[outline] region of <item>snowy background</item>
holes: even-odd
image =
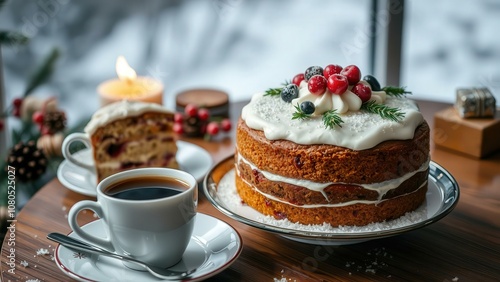
[[[248,100],[253,93],[275,86],[301,72],[311,65],[325,65],[331,63],[343,65],[357,64],[366,75],[369,71],[369,34],[363,34],[369,25],[371,1],[365,0],[345,1],[304,1],[197,0],[103,1],[37,0],[10,0],[0,12],[0,29],[18,30],[31,38],[30,44],[22,47],[4,46],[2,50],[6,98],[6,103],[20,95],[33,69],[54,46],[62,51],[55,74],[49,83],[36,91],[35,96],[57,96],[61,106],[67,113],[70,125],[90,115],[100,106],[95,88],[101,81],[116,77],[114,66],[117,56],[124,55],[138,74],[155,77],[165,83],[164,104],[173,109],[176,93],[191,88],[209,87],[228,91],[231,101]],[[498,103],[500,99],[500,0],[475,0],[457,1],[406,0],[401,85],[412,91],[415,98],[454,102],[456,87],[486,86],[493,90]],[[356,49],[347,53],[345,47],[354,45]]]

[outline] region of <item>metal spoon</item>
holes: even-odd
[[[186,271],[177,271],[159,267],[149,265],[141,261],[128,257],[110,252],[101,248],[97,246],[91,245],[87,243],[77,239],[58,233],[51,233],[47,235],[47,238],[69,248],[74,249],[88,253],[92,253],[96,254],[110,257],[135,263],[143,267],[147,270],[153,275],[159,278],[169,280],[180,280],[186,278],[191,274],[197,270],[193,269]]]

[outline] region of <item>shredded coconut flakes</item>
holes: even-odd
[[[271,216],[267,216],[260,214],[254,219],[265,224],[283,228],[303,231],[333,233],[355,233],[374,232],[388,230],[403,227],[417,223],[427,219],[427,212],[426,208],[419,208],[421,209],[406,214],[396,219],[388,221],[374,223],[363,226],[346,226],[332,227],[329,223],[324,223],[320,225],[308,225],[292,222],[287,219],[282,219],[278,220]],[[239,211],[245,208],[251,209],[244,204],[242,200],[239,196],[235,188],[234,180],[235,176],[235,172],[234,169],[227,173],[220,181],[217,188],[217,196],[222,203],[231,211]]]

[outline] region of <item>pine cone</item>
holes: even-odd
[[[66,117],[64,112],[60,111],[50,111],[44,113],[42,126],[44,129],[44,133],[51,134],[57,133],[58,132],[63,131],[66,126]]]
[[[7,161],[9,166],[14,167],[16,171],[16,178],[20,181],[27,181],[36,180],[45,172],[47,167],[48,161],[42,150],[37,149],[36,145],[34,141],[30,141],[26,143],[20,142],[13,147],[9,152]]]

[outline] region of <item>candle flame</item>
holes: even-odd
[[[120,80],[128,82],[133,82],[137,77],[137,75],[134,69],[130,67],[126,60],[123,56],[119,56],[117,59],[116,64],[116,71],[118,76]]]

